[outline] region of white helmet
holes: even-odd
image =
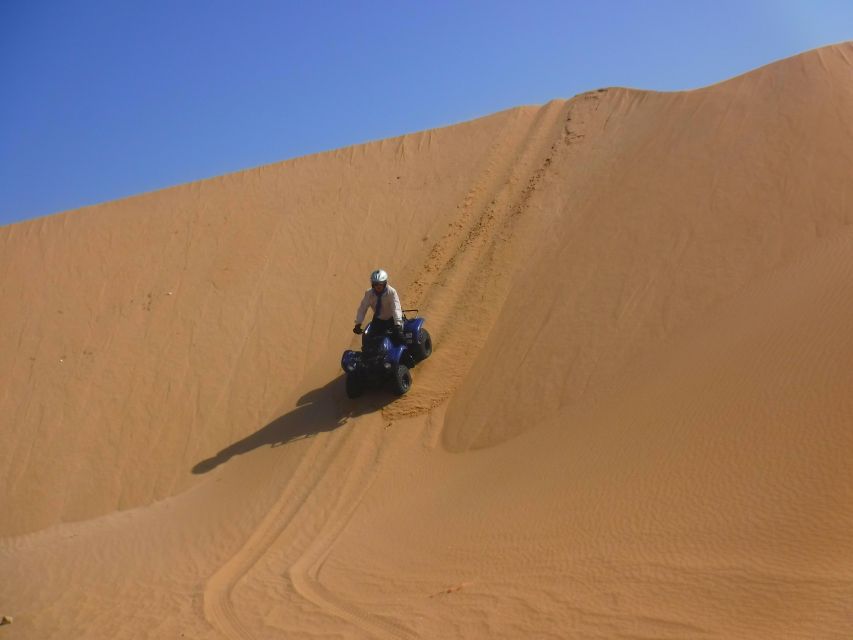
[[[371,285],[382,284],[387,284],[388,279],[388,275],[383,269],[379,269],[371,272]]]

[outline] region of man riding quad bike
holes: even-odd
[[[366,292],[357,312],[353,333],[362,334],[362,351],[345,350],[341,360],[341,365],[346,375],[346,391],[349,398],[359,397],[366,388],[380,386],[388,382],[396,395],[404,395],[409,389],[412,382],[410,370],[419,362],[430,356],[432,351],[431,337],[423,325],[426,319],[417,317],[409,319],[404,315],[396,290],[389,286],[387,272],[377,269],[371,275],[371,289]],[[368,308],[373,309],[373,318],[364,332],[361,326]]]

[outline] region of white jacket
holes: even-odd
[[[393,317],[395,324],[402,327],[402,309],[398,293],[390,285],[386,285],[382,298],[379,314],[373,314],[382,320],[387,320]],[[367,310],[376,308],[377,295],[372,288],[366,291],[362,301],[358,308],[355,321],[356,324],[362,324],[364,320]]]

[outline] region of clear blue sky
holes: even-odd
[[[275,2],[208,0],[82,1],[0,0],[0,225],[325,150],[458,122],[522,104],[534,104],[596,88],[615,85],[661,90],[687,89],[710,84],[805,50],[853,38],[853,0],[628,1],[603,0],[520,2],[499,1]]]

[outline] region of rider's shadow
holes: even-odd
[[[339,376],[324,386],[313,390],[300,397],[294,410],[278,418],[254,433],[230,445],[213,456],[198,463],[192,468],[192,474],[204,474],[214,469],[236,455],[240,455],[264,446],[277,447],[299,439],[311,437],[319,433],[331,431],[345,424],[350,418],[377,411],[394,399],[390,394],[380,393],[372,394],[354,401],[345,397],[343,380]]]

